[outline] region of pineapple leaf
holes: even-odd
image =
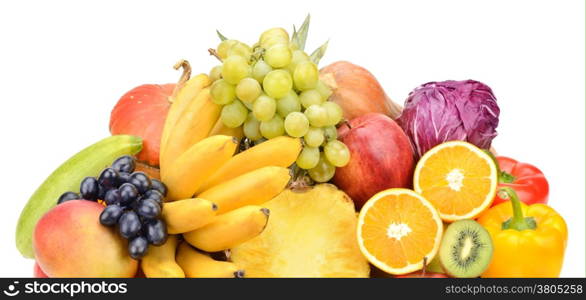
[[[307,38],[310,21],[310,15],[308,14],[298,31],[294,25],[293,32],[294,30],[291,40],[292,43],[297,46],[299,50],[304,50]]]
[[[324,56],[328,46],[329,40],[328,40],[321,46],[315,50],[314,50],[310,56],[311,61],[312,61],[317,65],[323,56]]]
[[[221,41],[224,41],[229,39],[221,33],[220,34],[219,30],[216,30],[216,32]]]

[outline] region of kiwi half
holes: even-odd
[[[475,221],[471,220],[460,220],[449,225],[445,231],[442,239],[439,251],[439,259],[442,267],[449,276],[461,278],[479,277],[487,268],[492,259],[493,251],[493,244],[490,235],[487,230]]]

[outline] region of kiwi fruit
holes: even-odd
[[[439,260],[444,271],[451,277],[466,278],[478,277],[486,270],[492,258],[493,252],[493,244],[490,235],[490,233],[474,220],[460,220],[449,225],[445,231],[442,239],[439,251]]]

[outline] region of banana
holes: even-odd
[[[255,237],[263,231],[268,221],[269,215],[269,210],[258,206],[251,205],[237,209],[216,217],[212,222],[205,226],[193,231],[183,234],[186,241],[193,246],[207,252],[214,252],[231,248]]]
[[[196,193],[207,190],[212,187],[246,173],[267,166],[288,167],[295,162],[302,148],[301,143],[299,138],[294,138],[285,136],[281,136],[262,143],[238,154],[233,157],[206,181]]]
[[[183,59],[176,64],[175,68],[183,67],[184,71],[173,95],[170,100],[172,103],[167,114],[160,143],[161,147],[160,153],[162,157],[166,149],[169,136],[178,120],[181,115],[201,90],[211,84],[211,81],[206,74],[200,74],[190,78],[189,77],[191,73],[191,68],[188,62]]]
[[[211,222],[215,217],[217,209],[217,205],[210,201],[198,198],[192,198],[165,203],[162,212],[162,217],[167,226],[167,230],[169,234],[175,234],[187,232],[197,229]]]
[[[238,145],[238,141],[233,137],[221,135],[208,137],[194,145],[177,158],[171,166],[166,172],[161,174],[163,182],[168,186],[168,200],[176,200],[190,198],[194,195],[194,193],[204,181],[232,157]]]
[[[244,137],[242,126],[239,126],[235,128],[230,128],[224,125],[222,120],[218,118],[218,120],[212,129],[209,134],[209,136],[218,135],[225,135],[234,136],[240,140]]]
[[[268,166],[247,173],[217,185],[199,194],[198,197],[212,201],[218,205],[218,209],[217,214],[221,214],[246,205],[258,205],[270,200],[280,193],[287,185],[291,177],[289,169],[282,167]]]
[[[221,111],[221,106],[212,102],[209,87],[206,87],[199,92],[194,100],[186,107],[169,134],[165,149],[160,158],[161,176],[165,177],[165,173],[170,172],[174,161],[176,160],[193,145],[207,137],[210,131],[218,119]]]
[[[236,265],[230,262],[221,261],[217,261],[205,254],[199,252],[186,243],[182,243],[179,247],[177,254],[177,262],[184,271],[187,278],[239,278],[244,277],[244,270],[239,270]]]
[[[177,263],[175,259],[175,255],[179,241],[177,235],[170,235],[165,243],[160,246],[150,246],[147,253],[141,260],[141,268],[147,278],[184,278],[185,274],[182,268]]]

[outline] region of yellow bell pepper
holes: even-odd
[[[478,218],[478,222],[486,228],[490,234],[494,245],[493,258],[487,270],[483,273],[481,277],[558,277],[562,267],[567,240],[567,227],[565,221],[555,210],[544,204],[527,205],[521,202],[513,189],[506,187],[500,190],[501,195],[507,196],[511,200],[495,206],[486,211]]]

